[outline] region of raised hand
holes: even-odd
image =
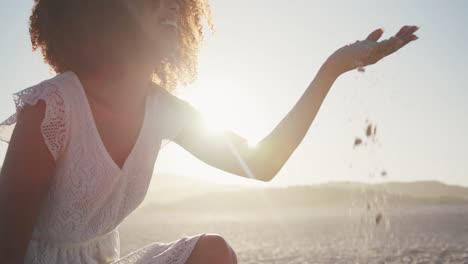
[[[378,29],[374,31],[364,40],[355,42],[355,43],[347,45],[339,49],[331,55],[327,61],[327,64],[335,74],[340,75],[348,71],[374,64],[381,60],[383,58],[397,51],[409,43],[418,39],[418,38],[414,33],[420,28],[416,26],[403,26],[396,35],[388,39],[379,42],[379,40],[383,34],[383,29]]]

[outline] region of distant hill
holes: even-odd
[[[157,201],[163,203],[168,203],[178,201],[208,193],[215,192],[224,192],[235,191],[240,189],[244,189],[244,186],[218,184],[191,177],[174,174],[164,174],[154,174],[151,182],[146,200]]]
[[[402,197],[411,198],[419,200],[442,200],[446,199],[463,200],[468,200],[468,188],[454,185],[449,185],[436,181],[419,181],[415,182],[390,182],[378,184],[366,184],[351,182],[338,182],[319,185],[324,188],[334,188],[343,189],[348,191],[360,189],[364,188],[365,190],[384,193],[397,197]]]
[[[459,204],[468,203],[468,188],[447,185],[439,182],[430,181],[422,182],[394,182],[379,184],[365,184],[349,182],[339,182],[316,185],[279,188],[231,188],[230,190],[214,191],[198,195],[169,203],[159,203],[153,200],[152,205],[162,207],[166,209],[221,210],[253,210],[267,206],[284,208],[299,207],[322,207],[363,205],[377,203],[389,205],[454,203]]]

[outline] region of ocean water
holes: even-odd
[[[150,205],[138,209],[120,227],[122,256],[145,245],[155,242],[168,242],[178,239],[182,236],[203,233],[214,233],[222,235],[230,244],[237,253],[239,263],[468,263],[468,204],[456,205],[421,205],[401,206],[388,209],[373,210],[372,208],[300,208],[290,209],[268,208],[252,211],[199,212],[184,210],[162,210]]]

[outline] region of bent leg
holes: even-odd
[[[207,234],[200,238],[194,248],[186,263],[187,264],[237,264],[237,257],[234,251],[223,237],[215,234]]]

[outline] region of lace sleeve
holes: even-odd
[[[0,124],[0,140],[9,143],[15,125],[17,120],[17,115],[25,105],[35,105],[39,100],[43,100],[46,104],[46,109],[45,116],[41,124],[41,131],[44,141],[55,160],[57,160],[63,151],[68,140],[69,128],[67,112],[68,113],[62,92],[58,87],[49,82],[45,82],[31,87],[14,94],[13,97],[16,107],[16,113],[11,116]]]

